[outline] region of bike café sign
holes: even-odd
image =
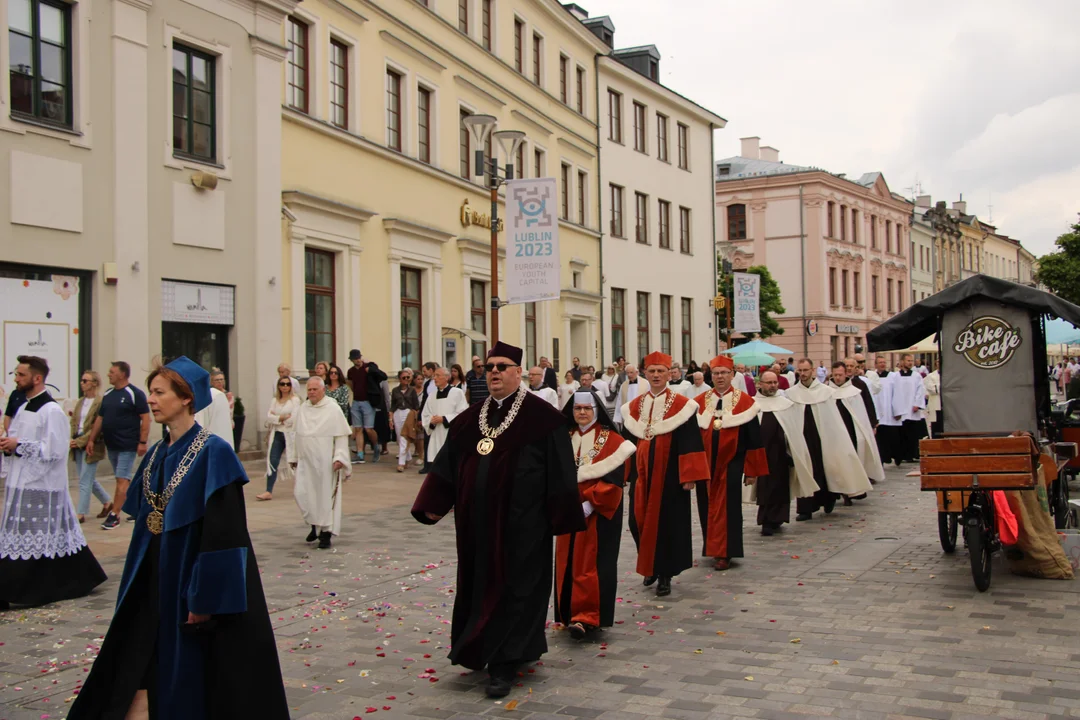
[[[972,365],[981,369],[992,369],[1001,367],[1010,361],[1022,343],[1022,335],[1019,327],[1013,327],[999,317],[987,315],[974,319],[965,328],[959,332],[953,345],[953,351],[961,355]]]

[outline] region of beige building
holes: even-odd
[[[0,318],[3,322],[3,373],[8,390],[15,355],[27,352],[47,356],[53,369],[49,379],[59,397],[74,397],[80,370],[93,367],[104,375],[111,360],[128,360],[140,385],[154,355],[188,355],[205,366],[219,365],[227,371],[230,388],[245,401],[248,416],[262,417],[269,400],[269,384],[280,356],[280,257],[270,239],[280,235],[280,80],[285,53],[280,41],[284,17],[296,7],[294,0],[81,0],[69,3],[46,0],[10,0],[0,4],[0,20],[9,42],[0,56],[0,176],[6,180],[0,199]],[[250,422],[246,437],[254,441],[262,422]]]
[[[601,333],[599,188],[595,56],[607,47],[560,4],[551,0],[364,0],[346,5],[332,0],[308,0],[292,12],[278,41],[288,46],[289,58],[281,76],[283,134],[282,199],[288,211],[281,251],[283,356],[300,369],[327,358],[343,364],[354,346],[389,371],[430,361],[468,366],[470,357],[487,349],[491,322],[490,193],[475,174],[475,144],[462,120],[471,114],[495,115],[498,130],[523,130],[528,137],[514,158],[499,156],[500,166],[511,163],[528,177],[555,177],[559,187],[561,299],[508,306],[500,310],[500,339],[523,346],[528,364],[547,354],[566,368],[575,355],[585,364],[599,364]]]
[[[816,168],[781,163],[777,149],[760,145],[759,137],[743,138],[740,155],[716,161],[717,240],[722,252],[732,257],[735,270],[765,264],[779,285],[786,313],[777,318],[785,333],[769,340],[820,362],[841,359],[865,343],[865,333],[910,304],[908,257],[912,204],[891,193],[881,173],[867,173],[854,180]]]

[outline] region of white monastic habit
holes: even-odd
[[[195,420],[201,426],[226,441],[231,448],[233,444],[233,433],[231,413],[227,394],[211,386],[211,404],[195,414]]]
[[[692,384],[685,380],[681,380],[673,383],[670,382],[668,387],[678,394],[689,397],[688,392],[692,386]]]
[[[623,383],[616,401],[615,407],[614,422],[620,427],[624,425],[625,421],[622,412],[622,407],[628,404],[639,396],[649,391],[649,386],[647,382],[644,378],[639,376],[636,382],[627,381]]]
[[[860,389],[851,383],[850,379],[839,387],[831,379],[829,385],[838,403],[842,403],[854,421],[857,444],[857,452],[868,477],[875,481],[881,481],[885,479],[884,468],[879,454],[875,437]]]
[[[701,385],[692,384],[684,393],[688,398],[692,400],[705,393],[713,389],[707,384],[703,382]]]
[[[788,380],[789,387],[793,387],[798,381],[795,372],[789,371],[782,375]]]
[[[811,497],[818,489],[813,473],[812,461],[804,436],[804,408],[778,393],[770,398],[759,393],[754,399],[760,407],[763,421],[765,414],[772,414],[784,432],[788,453],[794,464],[789,470],[791,497]]]
[[[528,389],[529,393],[536,395],[550,404],[556,409],[560,409],[558,403],[558,396],[555,390],[545,386],[543,386],[538,390],[533,390],[530,386]]]
[[[924,390],[926,395],[927,401],[925,412],[927,418],[930,423],[936,422],[938,413],[941,409],[940,384],[940,374],[938,370],[928,373],[923,382]]]
[[[801,406],[810,406],[822,447],[822,458],[829,492],[845,495],[859,495],[872,489],[860,458],[852,444],[848,440],[847,429],[837,407],[833,390],[814,379],[809,388],[799,382],[787,391],[787,398]]]
[[[303,515],[305,523],[316,527],[319,532],[328,531],[334,535],[340,532],[343,499],[342,488],[344,479],[351,475],[351,461],[348,442],[351,431],[337,402],[327,395],[316,404],[306,401],[300,406],[295,420],[293,442],[286,447],[289,464],[296,463],[294,496]],[[342,462],[344,469],[337,471],[333,470],[334,461]]]
[[[458,415],[468,409],[469,405],[462,390],[448,385],[440,391],[437,387],[430,396],[424,406],[421,417],[422,427],[429,436],[425,447],[427,463],[432,463],[443,446],[447,437],[449,425]],[[444,416],[443,424],[433,427],[432,418],[437,415]]]

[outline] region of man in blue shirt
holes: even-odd
[[[99,437],[105,442],[108,456],[114,470],[116,486],[110,511],[102,525],[102,529],[111,530],[119,525],[118,510],[122,508],[135,465],[135,460],[146,453],[151,420],[146,397],[143,392],[129,383],[130,365],[123,361],[112,362],[107,376],[112,387],[103,397],[86,449],[88,455],[93,453],[93,448]]]

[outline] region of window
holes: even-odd
[[[68,127],[72,126],[71,6],[65,2],[46,0],[9,0],[8,7],[11,110],[13,114],[37,119],[49,123]]]
[[[400,152],[402,148],[401,117],[401,75],[393,70],[388,69],[386,75],[387,111],[387,147]]]
[[[458,27],[461,32],[467,35],[469,32],[469,0],[458,0]]]
[[[621,238],[625,237],[624,233],[623,218],[623,188],[613,184],[610,185],[611,203],[610,234]]]
[[[289,17],[287,43],[288,52],[287,69],[287,105],[306,114],[309,109],[309,79],[308,72],[309,64],[308,25],[293,17]]]
[[[671,355],[671,296],[660,295],[660,337],[661,353]]]
[[[897,310],[900,311],[904,309],[904,281],[897,281]]]
[[[561,218],[565,220],[569,220],[570,201],[571,193],[571,167],[565,163],[561,165],[561,195],[560,202]]]
[[[852,226],[851,241],[856,244],[859,242],[858,223],[858,211],[852,207],[851,212],[851,218]]]
[[[870,229],[871,249],[878,249],[877,232],[877,217],[874,215],[870,215]]]
[[[658,159],[667,162],[669,154],[668,150],[668,118],[658,112],[656,116],[657,130],[657,137]]]
[[[569,104],[568,85],[569,59],[565,55],[560,55],[560,68],[559,72],[560,80],[560,100],[565,104]]]
[[[533,177],[537,178],[541,178],[545,177],[545,173],[544,152],[539,149],[534,149],[534,155],[533,159],[534,163],[534,173]]]
[[[585,69],[579,66],[576,70],[576,108],[579,113],[584,115],[585,111]]]
[[[216,58],[178,44],[173,47],[173,147],[174,153],[214,163],[216,157],[216,122],[215,82]]]
[[[642,152],[647,152],[646,145],[646,135],[645,118],[646,110],[645,106],[635,101],[633,105],[634,144],[635,150]]]
[[[584,226],[586,223],[586,194],[587,174],[579,170],[578,175],[577,215],[577,220],[578,224]]]
[[[871,282],[871,291],[872,309],[875,311],[880,311],[879,286],[879,275],[872,275]]]
[[[829,268],[829,302],[830,306],[837,306],[837,275],[836,268]]]
[[[474,280],[470,282],[470,309],[471,329],[480,334],[486,336],[487,332],[486,283]],[[486,341],[472,341],[472,354],[482,358],[486,357],[487,345]]]
[[[735,204],[727,206],[727,218],[728,240],[743,240],[747,238],[746,217],[746,208],[745,204]]]
[[[853,303],[855,308],[861,308],[860,296],[861,288],[861,273],[856,270],[853,274]]]
[[[649,294],[642,292],[636,292],[637,306],[636,305],[637,318],[637,342],[639,355],[643,357],[650,352],[649,327]]]
[[[689,127],[679,122],[677,126],[678,138],[678,168],[689,170],[689,146],[688,148],[689,139],[688,135]]]
[[[421,321],[422,315],[421,270],[412,268],[401,267],[400,274],[401,297],[400,301],[401,319],[401,367],[419,368],[422,362],[422,332]]]
[[[537,350],[537,335],[536,306],[535,302],[525,303],[525,355],[529,366],[532,367],[536,365],[538,361]]]
[[[612,288],[611,302],[612,314],[611,324],[612,332],[612,350],[614,357],[625,356],[626,352],[625,343],[625,290],[622,289]]]
[[[835,204],[833,201],[828,201],[826,206],[827,218],[827,226],[826,235],[831,238],[835,236],[834,222]]]
[[[841,290],[842,304],[845,308],[850,307],[848,286],[849,272],[846,268],[841,271]]]
[[[680,207],[680,252],[687,254],[691,254],[692,250],[691,243],[691,209],[684,207]]]
[[[431,90],[419,86],[417,97],[418,139],[418,159],[426,163],[431,163]]]
[[[609,89],[608,93],[609,99],[609,139],[615,142],[622,143],[621,115],[621,106],[622,98],[621,94]]]
[[[349,50],[347,45],[335,39],[331,39],[330,46],[330,61],[331,65],[330,80],[330,119],[331,123],[341,128],[347,129],[348,125],[348,62]]]
[[[670,202],[663,200],[658,200],[658,206],[659,236],[659,247],[663,249],[671,249],[670,224],[671,206]]]
[[[471,180],[471,138],[469,130],[462,121],[469,116],[469,112],[464,109],[460,109],[459,130],[460,160],[460,173],[461,177],[467,180]]]
[[[903,226],[899,221],[896,225],[896,241],[895,246],[897,255],[903,256],[903,250],[904,246],[902,240],[902,232]],[[970,253],[969,255],[969,269],[970,267]],[[970,252],[970,245],[969,250]]]
[[[687,365],[692,360],[692,300],[688,298],[681,298],[681,340],[682,362]]]
[[[893,292],[893,279],[889,278],[886,281],[886,298],[887,312],[891,314],[894,312]]]
[[[514,25],[514,53],[515,69],[520,73],[524,73],[524,23],[515,18]]]
[[[847,223],[848,219],[847,212],[847,207],[844,205],[840,205],[840,238],[843,242],[847,240]]]
[[[542,78],[541,75],[542,43],[542,39],[540,35],[534,33],[532,38],[533,42],[533,82],[540,87]]]
[[[518,145],[515,172],[516,170],[516,177],[519,179],[526,177],[527,167],[525,160],[525,155],[526,147],[524,141]]]
[[[886,245],[885,249],[887,253],[892,253],[892,222],[889,220],[885,220],[885,233]]]
[[[492,0],[482,0],[482,45],[486,51],[492,51]]]
[[[318,360],[334,357],[336,344],[335,339],[335,255],[330,252],[305,248],[305,362],[307,368],[313,368]]]
[[[641,193],[635,192],[635,238],[638,243],[647,244],[648,240],[647,207],[648,201],[648,197]]]

